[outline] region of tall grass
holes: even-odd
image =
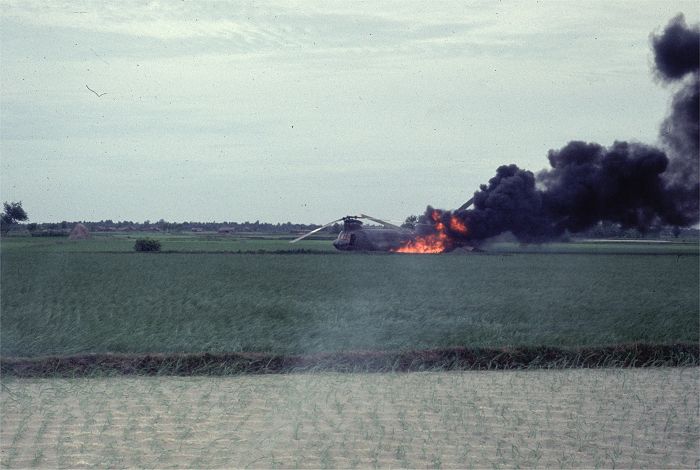
[[[490,347],[541,345],[569,347],[607,345],[630,342],[672,343],[698,341],[698,256],[544,254],[453,256],[350,255],[346,256],[105,253],[13,248],[3,249],[1,271],[1,308],[0,353],[4,356],[31,356],[110,352],[118,353],[187,352],[261,352],[291,354],[356,350],[399,350],[457,346]]]

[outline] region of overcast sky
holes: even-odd
[[[611,145],[616,139],[658,143],[658,126],[666,113],[672,91],[653,80],[649,36],[682,11],[690,24],[698,21],[698,2],[393,2],[229,2],[34,2],[1,2],[0,200],[21,200],[32,221],[89,220],[253,221],[321,223],[358,211],[394,220],[422,212],[427,204],[449,209],[460,205],[503,164],[513,163],[536,172],[547,166],[546,152],[575,139]]]

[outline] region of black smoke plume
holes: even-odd
[[[670,114],[661,125],[661,138],[668,150],[670,161],[667,178],[672,182],[675,191],[688,192],[688,197],[693,196],[694,207],[696,214],[698,210],[698,161],[700,130],[699,122],[700,104],[699,94],[700,90],[700,29],[697,25],[692,28],[688,28],[681,14],[671,21],[662,34],[651,38],[657,73],[663,82],[679,87],[673,97]]]
[[[652,47],[654,52],[656,71],[664,80],[675,80],[682,79],[686,74],[696,72],[700,66],[700,32],[697,25],[692,28],[687,27],[683,14],[679,14],[669,22],[662,34],[651,36]]]
[[[698,179],[699,104],[700,26],[687,27],[683,15],[671,20],[661,34],[650,36],[655,58],[655,72],[660,79],[676,89],[669,114],[662,124],[660,134],[664,149],[636,143],[616,142],[610,147],[574,140],[559,150],[550,150],[548,157],[551,168],[543,170],[536,175],[515,165],[501,166],[491,180],[474,193],[474,208],[453,213],[469,227],[468,235],[447,231],[455,241],[482,240],[510,230],[520,241],[544,241],[553,239],[568,231],[574,233],[588,229],[602,221],[617,223],[626,228],[636,228],[643,231],[662,226],[688,226],[698,222],[700,193]],[[440,211],[442,221],[447,227],[452,213]],[[430,221],[433,209],[429,207],[422,221]]]

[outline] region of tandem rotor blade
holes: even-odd
[[[328,223],[303,235],[289,242],[290,243],[295,243],[305,238],[322,230],[323,229],[343,220],[345,219],[341,218]]]
[[[470,199],[457,209],[454,211],[456,212],[464,210],[471,206],[473,203],[474,199],[473,197]]]
[[[360,214],[360,217],[363,218],[370,220],[374,222],[379,223],[386,227],[400,230],[404,230],[403,228],[394,224],[369,216],[365,214]]]

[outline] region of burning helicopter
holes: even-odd
[[[333,243],[335,248],[342,251],[381,251],[403,253],[440,253],[458,248],[473,249],[475,248],[462,242],[457,242],[454,237],[449,236],[448,231],[464,236],[468,234],[468,229],[461,220],[452,216],[447,224],[441,220],[442,211],[434,210],[431,215],[433,223],[417,223],[414,230],[401,227],[386,221],[364,214],[343,217],[330,222],[289,242],[295,243],[339,222],[343,221],[343,228]],[[379,224],[383,227],[363,227],[362,218]],[[473,202],[473,197],[460,207],[456,211],[467,209]]]

